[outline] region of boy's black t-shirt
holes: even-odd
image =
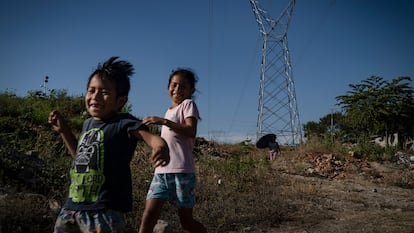
[[[126,113],[121,113],[108,120],[103,121],[90,118],[85,121],[78,142],[76,156],[70,170],[70,177],[71,179],[68,198],[63,208],[74,210],[90,210],[111,209],[126,212],[132,210],[132,186],[130,166],[130,162],[134,153],[137,143],[137,138],[129,132],[145,126],[142,122],[130,114]]]

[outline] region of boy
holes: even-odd
[[[167,144],[161,137],[149,133],[146,126],[139,120],[127,113],[119,113],[127,101],[130,88],[129,78],[133,73],[133,67],[128,61],[116,61],[117,57],[111,57],[102,65],[98,65],[97,69],[89,76],[85,101],[85,106],[90,116],[83,124],[79,140],[77,140],[60,113],[53,110],[49,115],[49,122],[54,130],[60,134],[69,152],[74,159],[70,172],[71,181],[68,198],[57,218],[54,233],[73,232],[123,232],[125,225],[125,218],[124,213],[132,210],[132,190],[131,173],[129,165],[135,150],[138,140],[144,140],[152,149],[152,162],[155,167],[168,165],[169,161],[169,152]]]

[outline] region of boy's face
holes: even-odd
[[[99,76],[95,75],[91,79],[88,86],[85,98],[85,105],[87,110],[91,116],[95,119],[100,120],[104,120],[109,118],[116,114],[126,101],[126,97],[117,97],[116,88],[115,84],[108,80],[102,80]]]

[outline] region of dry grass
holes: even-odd
[[[267,160],[267,150],[256,150],[253,146],[231,145],[221,145],[211,143],[200,145],[197,151],[196,160],[198,180],[197,203],[194,214],[207,228],[209,232],[225,233],[234,232],[337,232],[414,232],[414,169],[408,166],[403,167],[390,164],[371,163],[354,158],[346,154],[325,149],[318,149],[317,144],[309,148],[302,147],[292,151],[286,151],[272,163]],[[49,208],[47,196],[2,191],[0,198],[0,210],[1,232],[51,232],[57,214]],[[149,152],[147,147],[140,147],[131,165],[133,171],[134,189],[134,211],[128,214],[130,232],[134,232],[138,229],[148,187],[153,171],[147,159]],[[169,223],[174,232],[181,232],[175,209],[167,204],[164,208],[161,218]],[[328,168],[318,168],[318,166],[328,166]]]

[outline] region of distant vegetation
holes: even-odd
[[[314,137],[325,138],[327,142],[338,141],[354,143],[358,143],[362,150],[362,156],[373,158],[381,156],[383,150],[376,152],[377,148],[373,148],[368,144],[376,137],[383,137],[387,143],[394,134],[398,134],[398,145],[395,149],[405,149],[412,144],[414,133],[414,99],[413,95],[414,91],[410,85],[411,77],[400,77],[394,79],[389,82],[380,77],[373,76],[357,84],[349,84],[350,90],[346,94],[336,97],[338,104],[342,109],[342,111],[329,113],[320,118],[319,122],[307,122],[304,126],[305,136],[308,138]]]

